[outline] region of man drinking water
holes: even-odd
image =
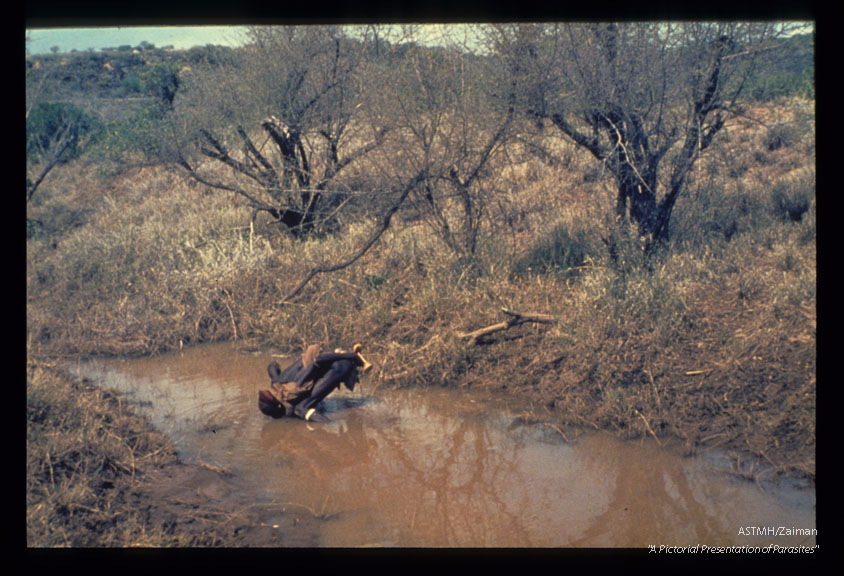
[[[359,379],[359,371],[368,372],[372,366],[360,353],[362,348],[360,344],[356,344],[351,353],[338,349],[333,352],[323,352],[318,345],[309,346],[299,358],[282,371],[277,361],[270,362],[267,369],[271,382],[271,389],[259,391],[259,408],[261,412],[275,418],[294,415],[307,421],[316,422],[328,422],[328,418],[317,412],[317,407],[321,401],[342,384],[352,392]]]

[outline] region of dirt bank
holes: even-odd
[[[96,382],[76,379],[53,364],[31,363],[28,370],[27,421],[27,540],[28,546],[113,547],[317,547],[319,518],[307,510],[279,509],[268,522],[266,511],[236,496],[233,472],[208,465],[182,462],[167,439],[157,432],[149,421],[126,408],[119,397],[101,389]],[[814,473],[814,450],[794,442],[799,438],[785,426],[774,426],[784,416],[762,409],[763,393],[769,406],[779,405],[801,391],[798,386],[732,386],[726,374],[686,374],[698,358],[691,347],[671,359],[687,358],[680,371],[686,378],[695,377],[693,386],[661,379],[653,397],[619,389],[600,392],[614,403],[614,408],[596,408],[593,388],[579,386],[576,374],[567,374],[542,345],[542,335],[526,326],[525,333],[511,332],[506,338],[519,339],[521,344],[489,340],[474,353],[472,374],[494,375],[484,380],[463,379],[460,385],[503,387],[505,394],[535,398],[535,407],[523,417],[552,423],[567,438],[575,438],[579,429],[603,427],[626,437],[653,435],[666,445],[685,438],[690,453],[716,446],[736,450],[736,474],[750,479],[775,472]],[[542,372],[560,379],[552,390],[565,392],[551,397],[538,374]],[[627,409],[643,415],[630,426],[618,417]],[[748,369],[741,376],[755,382],[776,382],[774,378],[762,378]],[[742,429],[738,418],[742,414],[756,425]],[[757,443],[765,457],[748,452]],[[792,372],[785,375],[787,383],[800,381]],[[745,398],[731,398],[746,388]],[[741,405],[749,399],[751,411]],[[619,394],[629,394],[621,403]],[[592,407],[580,412],[579,405]],[[524,379],[526,373],[537,379]]]
[[[305,510],[281,510],[273,516],[273,524],[263,523],[255,506],[232,497],[231,473],[207,465],[182,462],[169,442],[146,419],[125,408],[120,398],[99,388],[95,383],[76,379],[53,364],[29,364],[28,369],[27,404],[27,547],[313,547],[317,542],[314,516]]]
[[[200,465],[177,461],[154,471],[132,492],[132,507],[142,511],[149,525],[160,528],[172,535],[177,545],[184,546],[243,547],[312,547],[318,545],[316,525],[312,516],[306,512],[302,514],[292,511],[278,515],[274,524],[263,523],[259,510],[250,503],[229,498],[232,491],[229,475],[224,471],[216,470]]]

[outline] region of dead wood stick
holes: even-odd
[[[545,421],[544,425],[553,429],[557,431],[562,437],[566,443],[570,443],[568,438],[564,432],[557,426],[553,424],[546,422]]]
[[[541,323],[551,323],[555,322],[555,318],[549,314],[533,313],[528,314],[515,312],[502,307],[502,312],[506,315],[508,315],[520,322],[528,322],[526,321]]]
[[[634,408],[634,413],[640,417],[644,423],[647,430],[650,434],[655,440],[660,447],[662,447],[662,444],[657,436],[654,432],[649,423],[647,419],[642,413],[635,409]]]
[[[547,314],[540,314],[532,313],[528,314],[515,312],[502,307],[502,312],[506,315],[510,317],[508,320],[469,332],[457,332],[458,338],[470,340],[473,344],[480,337],[500,331],[528,322],[549,324],[555,322],[555,318]]]
[[[694,375],[699,375],[708,373],[713,371],[713,369],[702,369],[700,370],[695,370],[687,371],[686,370],[685,375],[689,376]]]

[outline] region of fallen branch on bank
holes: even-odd
[[[457,332],[457,336],[462,339],[468,340],[473,344],[477,342],[478,338],[497,332],[509,329],[516,326],[529,322],[535,323],[550,324],[555,323],[556,319],[552,316],[547,314],[540,314],[532,313],[528,314],[515,312],[502,307],[502,312],[509,317],[506,321],[498,323],[470,332]]]

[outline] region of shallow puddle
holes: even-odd
[[[395,546],[404,547],[612,547],[645,548],[649,546],[815,546],[815,490],[791,482],[763,487],[724,473],[728,463],[714,454],[689,459],[649,442],[624,442],[604,434],[581,435],[569,445],[552,425],[518,425],[518,411],[502,397],[451,389],[373,390],[365,378],[355,393],[336,391],[323,403],[331,424],[310,424],[294,419],[271,420],[257,410],[257,391],[268,386],[266,366],[273,358],[268,354],[243,354],[228,345],[213,345],[153,358],[92,361],[78,366],[78,372],[115,389],[141,409],[171,438],[183,459],[229,470],[235,490],[229,495],[264,511],[262,521],[272,526],[282,514],[304,514],[318,519],[320,545],[331,547]]]

